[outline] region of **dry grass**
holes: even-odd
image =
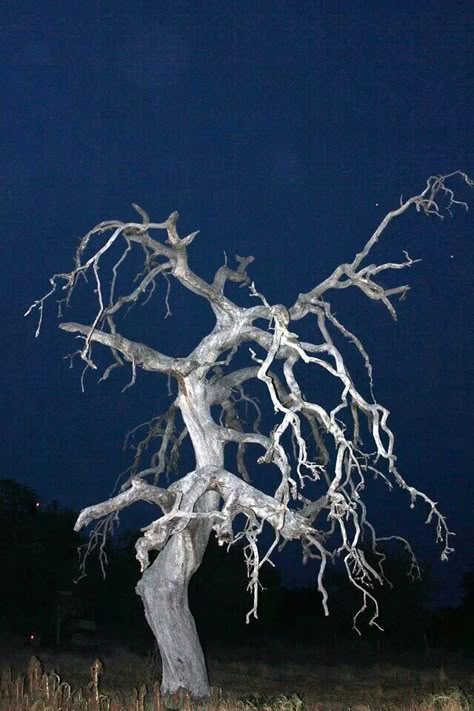
[[[211,699],[198,707],[204,711],[464,711],[474,710],[474,672],[456,662],[430,667],[387,664],[372,665],[368,667],[305,662],[299,664],[210,659],[209,668],[213,689]],[[47,652],[41,656],[48,673],[36,657],[27,664],[27,649],[12,655],[10,665],[2,673],[0,691],[0,711],[178,711],[190,711],[197,706],[185,693],[165,698],[159,694],[159,664],[154,657],[145,658],[122,650],[104,656],[104,662],[97,660],[91,664],[84,655]]]

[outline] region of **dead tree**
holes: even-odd
[[[28,309],[39,311],[38,336],[46,300],[58,292],[65,292],[59,309],[68,306],[79,281],[92,284],[98,307],[89,324],[61,323],[60,328],[83,339],[79,353],[87,369],[97,369],[95,350],[97,343],[108,348],[114,360],[101,377],[129,362],[134,384],[137,368],[166,375],[171,382],[169,410],[149,423],[147,434],[137,447],[135,460],[121,489],[107,500],[82,510],[75,527],[78,531],[96,519],[94,541],[107,532],[120,510],[141,499],[156,505],[159,513],[136,543],[136,555],[143,574],[136,588],[144,603],[146,618],[157,640],[163,663],[162,690],[170,693],[182,687],[198,697],[210,693],[205,663],[188,600],[188,583],[201,562],[211,531],[223,546],[242,541],[253,601],[248,616],[257,614],[260,567],[270,560],[276,547],[290,540],[300,540],[304,559],[319,560],[317,583],[326,615],[329,607],[324,577],[327,560],[342,559],[349,580],[361,596],[361,608],[353,620],[356,628],[360,612],[367,611],[372,625],[377,625],[378,609],[374,583],[383,583],[383,553],[378,549],[379,539],[369,518],[362,494],[369,478],[381,478],[390,489],[394,484],[407,492],[412,508],[419,499],[427,507],[428,521],[434,522],[443,560],[452,552],[447,521],[431,498],[408,483],[397,469],[394,436],[388,421],[390,411],[374,397],[371,362],[361,340],[336,317],[327,298],[332,290],[355,288],[386,307],[395,319],[394,299],[406,296],[408,284],[387,288],[380,284],[379,275],[412,267],[416,261],[405,252],[403,261],[378,264],[367,261],[388,225],[412,208],[429,216],[442,217],[444,212],[467,204],[456,199],[450,182],[457,179],[472,187],[468,175],[458,172],[429,178],[424,189],[387,214],[360,252],[289,306],[270,304],[246,274],[253,257],[236,257],[236,266],[222,265],[209,283],[191,269],[187,253],[198,232],[180,238],[177,230],[178,212],[161,223],[152,222],[145,211],[134,204],[141,222],[102,221],[81,239],[72,271],[53,275],[49,292]],[[117,332],[118,317],[132,306],[150,300],[160,279],[173,279],[198,296],[212,309],[216,322],[211,332],[185,357],[174,358]],[[338,383],[339,395],[331,410],[302,391],[300,374],[304,368],[323,369]],[[143,257],[143,267],[127,293],[118,294],[118,274],[136,249]],[[168,483],[182,442],[189,437],[196,456],[194,469]],[[273,493],[266,493],[254,483],[261,470],[249,466],[250,453],[257,452],[257,463],[278,471],[278,483]],[[346,341],[366,366],[369,395],[355,382],[347,364]],[[267,392],[273,424],[263,432],[262,410],[251,381]],[[249,288],[251,306],[240,306],[229,295],[229,282]],[[296,332],[298,322],[308,317],[314,321],[316,339],[306,343]],[[265,523],[274,529],[271,549],[262,551],[258,540]],[[236,454],[233,472],[224,467],[224,452],[232,442]],[[150,566],[149,551],[160,551]],[[408,541],[394,535],[411,552]],[[247,410],[255,413],[249,424]],[[106,279],[107,262],[112,265]],[[237,516],[246,523],[236,525]]]

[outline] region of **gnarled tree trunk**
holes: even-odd
[[[196,697],[209,696],[209,681],[202,647],[198,636],[194,619],[189,608],[188,589],[191,578],[200,565],[208,543],[212,523],[205,520],[190,521],[184,532],[173,535],[151,566],[145,570],[136,588],[143,601],[146,618],[156,639],[162,660],[162,681],[161,688],[163,693],[173,693],[182,687]],[[190,379],[180,385],[180,394],[177,400],[194,447],[198,467],[209,465],[223,466],[223,444],[215,435],[215,428],[206,399],[202,381]],[[207,492],[198,501],[194,509],[203,512],[211,511],[217,508],[219,496],[214,492]]]
[[[200,697],[209,695],[209,684],[205,660],[193,617],[188,605],[188,588],[191,577],[200,565],[208,541],[210,526],[203,521],[192,526],[193,532],[187,530],[171,538],[166,546],[153,563],[144,573],[136,588],[143,601],[146,618],[152,630],[157,642],[162,661],[162,693],[172,693],[181,688],[188,690],[193,696]]]

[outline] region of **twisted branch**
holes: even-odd
[[[405,251],[403,261],[365,264],[387,227],[412,207],[425,215],[442,218],[457,206],[467,208],[466,202],[456,199],[449,181],[457,179],[470,188],[474,183],[465,173],[458,172],[429,178],[424,189],[387,214],[352,261],[339,265],[326,279],[298,297],[291,307],[270,304],[249,279],[247,271],[253,257],[236,257],[237,268],[230,268],[226,259],[210,284],[192,271],[187,252],[199,232],[180,237],[177,230],[178,212],[174,212],[162,223],[153,223],[143,208],[133,205],[143,222],[102,221],[80,240],[73,271],[51,276],[51,289],[27,310],[39,312],[36,336],[40,332],[45,304],[56,291],[65,291],[64,306],[69,306],[77,286],[91,277],[97,305],[89,325],[65,322],[59,327],[84,339],[80,354],[87,368],[96,368],[92,354],[93,343],[110,347],[114,360],[101,379],[125,361],[132,363],[132,385],[138,368],[174,377],[178,393],[166,414],[154,419],[145,438],[137,446],[135,460],[120,493],[81,512],[75,530],[103,517],[116,517],[118,511],[140,499],[155,503],[162,512],[137,541],[137,554],[142,570],[148,565],[149,550],[161,550],[172,536],[182,536],[191,522],[211,524],[221,544],[229,545],[245,539],[245,554],[253,603],[249,614],[257,614],[259,570],[281,540],[300,539],[304,558],[319,560],[318,584],[326,614],[328,608],[324,577],[327,561],[341,554],[349,580],[362,596],[362,605],[353,622],[356,629],[359,616],[371,605],[370,624],[377,625],[378,603],[372,586],[383,583],[383,555],[377,548],[379,540],[368,517],[362,494],[370,478],[381,479],[392,489],[394,483],[409,493],[412,508],[419,499],[428,507],[427,522],[434,521],[443,561],[449,557],[451,532],[436,502],[407,482],[398,471],[394,435],[388,421],[390,413],[375,397],[372,365],[364,345],[333,313],[326,294],[332,289],[357,288],[371,300],[380,301],[396,320],[394,297],[404,298],[410,288],[407,283],[386,289],[378,283],[379,275],[411,268],[418,262]],[[170,315],[168,299],[170,278],[205,300],[215,316],[215,327],[186,357],[174,358],[119,334],[116,321],[124,308],[147,302],[155,294],[160,277],[167,279],[166,315]],[[340,394],[329,409],[305,396],[297,373],[303,367],[326,373],[340,385]],[[245,456],[253,444],[264,450],[257,463],[276,465],[281,478],[271,497],[252,486]],[[190,435],[199,463],[208,462],[164,489],[145,482],[151,476],[154,484],[174,467],[183,438]],[[371,398],[365,399],[337,345],[337,337],[353,343],[366,368]],[[143,255],[143,268],[128,293],[118,294],[119,272],[137,248]],[[252,392],[252,381],[263,382],[273,409],[273,427],[264,432],[265,411]],[[232,284],[248,287],[257,304],[249,308],[239,307],[226,293]],[[316,321],[317,343],[302,341],[294,325],[306,315]],[[224,448],[230,441],[237,444],[236,468],[240,478],[215,463],[224,460]],[[257,543],[265,522],[274,527],[275,539],[263,556]],[[219,493],[220,505],[200,511],[199,500],[210,491]],[[115,255],[109,283],[105,284],[100,272],[105,255]],[[143,456],[154,440],[160,440],[158,450],[151,454],[150,466],[140,470]],[[233,360],[239,350],[249,360],[233,370]],[[233,521],[239,513],[247,520],[242,530],[234,530]],[[256,413],[251,427],[242,412],[248,405]],[[180,410],[185,426],[176,428],[176,411]],[[150,236],[154,230],[165,234],[164,243]],[[366,430],[370,436],[367,448],[363,447],[362,435]],[[408,550],[412,552],[406,539],[395,536]],[[215,405],[220,411],[220,419],[213,416]],[[372,557],[366,555],[368,541]]]

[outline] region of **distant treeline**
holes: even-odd
[[[429,575],[414,583],[408,576],[409,562],[401,554],[389,556],[384,566],[388,582],[374,592],[379,602],[382,633],[369,626],[369,612],[358,622],[364,637],[361,642],[351,626],[361,601],[336,564],[327,576],[331,615],[325,619],[318,589],[284,589],[276,569],[265,565],[261,577],[262,589],[258,618],[246,626],[245,617],[250,604],[243,551],[233,546],[228,552],[212,539],[202,565],[191,582],[190,602],[203,644],[244,644],[263,639],[296,643],[311,643],[327,648],[366,644],[376,650],[412,647],[427,648],[442,646],[468,649],[474,645],[474,572],[465,577],[465,598],[461,607],[432,612],[428,606],[431,582]],[[74,636],[87,635],[118,642],[145,651],[153,646],[153,639],[145,621],[141,601],[135,593],[135,586],[140,574],[134,552],[135,534],[128,532],[109,541],[106,547],[108,561],[107,574],[104,578],[95,552],[89,556],[86,576],[74,583],[80,577],[78,548],[87,541],[72,531],[76,514],[55,504],[42,508],[35,492],[12,480],[0,480],[0,564],[2,573],[0,591],[0,634],[31,637],[46,645],[69,645]]]

